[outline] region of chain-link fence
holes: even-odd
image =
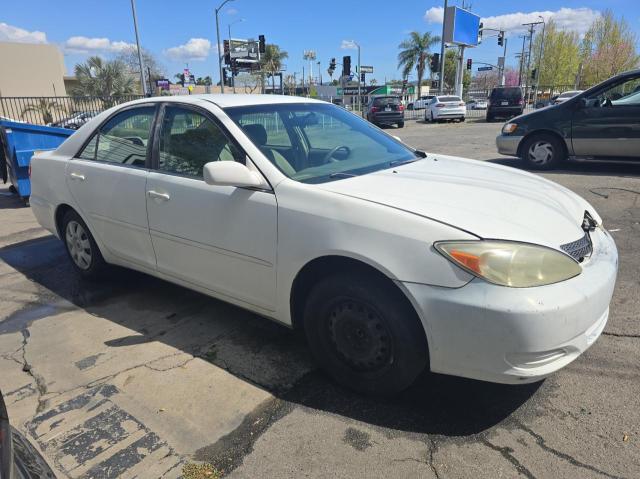
[[[108,97],[103,98],[94,97],[0,97],[0,117],[18,121],[24,121],[32,124],[47,125],[65,124],[82,115],[89,117],[101,112],[113,106],[144,97],[140,95],[128,95],[130,96]]]

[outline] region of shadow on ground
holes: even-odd
[[[159,341],[220,366],[238,377],[267,389],[283,402],[328,412],[402,432],[462,436],[479,433],[503,421],[528,400],[541,384],[513,386],[498,385],[426,373],[407,391],[394,399],[380,399],[360,396],[337,386],[313,365],[302,334],[220,301],[136,272],[116,270],[108,281],[95,283],[82,280],[73,271],[60,241],[49,235],[40,239],[22,242],[0,249],[0,258],[42,288],[38,299],[0,322],[0,334],[19,331],[42,318],[51,316],[61,297],[97,316],[127,327],[137,333],[105,342],[105,347],[117,347]]]

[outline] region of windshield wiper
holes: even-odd
[[[394,160],[389,163],[389,165],[390,167],[403,165],[406,164],[414,162],[419,160],[419,158],[412,158],[414,159],[404,160]]]
[[[334,172],[329,175],[329,178],[346,177],[353,177],[357,176],[357,175],[349,173],[341,172]]]

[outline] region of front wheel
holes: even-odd
[[[417,315],[408,301],[394,285],[384,280],[361,274],[337,274],[323,279],[313,288],[307,301],[304,316],[305,333],[312,351],[321,367],[338,382],[344,386],[362,393],[381,395],[391,395],[399,392],[411,385],[428,364],[428,348],[424,330]]]
[[[557,167],[566,157],[566,152],[561,142],[557,137],[547,134],[535,135],[526,140],[522,147],[522,158],[530,168],[541,170],[549,170]]]

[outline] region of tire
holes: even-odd
[[[460,120],[460,122],[465,122],[466,121],[466,117],[462,117]]]
[[[105,276],[108,266],[103,257],[87,225],[75,211],[70,210],[64,214],[62,221],[60,231],[68,255],[75,270],[83,277],[87,279],[99,279]]]
[[[435,122],[432,110],[430,113],[430,122],[433,123]]]
[[[529,168],[540,170],[550,170],[559,166],[566,158],[566,151],[564,146],[558,138],[549,134],[538,134],[530,137],[523,143],[521,151],[521,158]]]
[[[492,122],[494,120],[494,116],[492,114],[488,113],[486,115],[486,122]]]
[[[387,281],[362,274],[343,274],[331,275],[319,281],[312,289],[305,306],[304,317],[305,334],[311,349],[321,367],[340,384],[362,393],[387,396],[395,394],[407,388],[428,365],[428,348],[424,330],[417,315],[402,293]]]
[[[405,123],[403,122],[405,121],[400,121],[402,122],[398,122],[397,125],[398,128],[403,128]]]

